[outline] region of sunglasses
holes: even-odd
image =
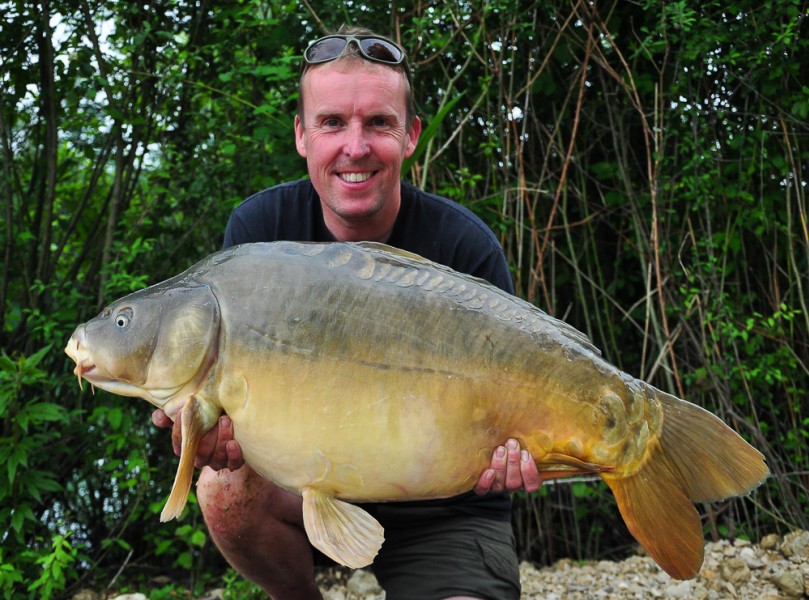
[[[329,35],[312,42],[304,52],[303,58],[307,64],[319,64],[335,60],[344,54],[350,43],[354,42],[364,58],[371,61],[392,65],[399,65],[405,61],[405,51],[396,44],[384,38],[376,36]]]

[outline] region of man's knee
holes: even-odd
[[[235,482],[230,478],[221,476],[222,472],[213,470],[206,467],[202,469],[197,484],[197,498],[205,521],[214,538],[230,532],[234,527],[243,521],[245,515],[238,517],[239,508],[244,506],[240,499],[242,494],[243,486]]]
[[[216,471],[206,467],[202,469],[197,485],[197,496],[203,516],[210,532],[220,542],[229,539],[240,540],[246,535],[255,535],[261,531],[267,531],[278,524],[302,524],[302,511],[300,499],[264,479],[247,466],[235,471],[224,470]]]

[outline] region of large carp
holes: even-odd
[[[174,418],[181,412],[183,441],[177,478],[161,517],[165,521],[181,514],[191,483],[197,443],[224,410],[231,419],[246,462],[267,479],[302,496],[305,528],[312,544],[339,562],[356,568],[371,563],[383,540],[383,529],[367,512],[347,502],[388,501],[447,497],[471,490],[497,446],[512,436],[531,452],[544,479],[595,472],[610,486],[629,530],[665,571],[677,579],[695,577],[703,560],[702,524],[692,502],[714,501],[749,492],[769,474],[762,455],[714,415],[625,374],[607,362],[581,332],[489,284],[407,253],[373,243],[310,244],[282,242],[242,245],[213,254],[180,275],[116,301],[73,333],[65,352],[76,361],[75,373],[98,387],[122,395],[144,398]]]

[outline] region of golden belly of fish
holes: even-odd
[[[176,416],[182,407],[183,445],[179,473],[162,518],[180,515],[188,494],[197,442],[223,411],[230,416],[246,462],[267,479],[302,496],[307,535],[317,548],[341,563],[357,568],[371,563],[384,538],[380,524],[350,501],[397,501],[447,497],[470,490],[488,464],[494,448],[512,436],[531,452],[544,479],[595,472],[611,487],[629,530],[667,572],[678,579],[696,576],[702,561],[703,543],[699,516],[692,504],[748,493],[768,475],[763,457],[715,416],[630,376],[606,362],[582,333],[499,289],[416,256],[376,244],[302,244],[283,242],[240,246],[217,253],[174,278],[121,299],[75,332],[66,350],[77,362],[76,373],[99,387],[124,395],[141,397]]]

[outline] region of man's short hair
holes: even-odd
[[[406,58],[398,65],[388,65],[384,63],[373,63],[402,73],[405,81],[405,103],[406,107],[405,124],[408,129],[416,116],[412,87],[412,82],[408,63]],[[297,111],[301,123],[305,128],[303,104],[303,80],[306,73],[312,68],[319,66],[310,64],[303,60],[298,87],[299,94]],[[383,37],[366,28],[354,26],[348,26],[344,24],[335,32],[327,35],[340,35],[373,36]],[[348,61],[365,60],[356,44],[350,42],[342,55],[334,61]]]

